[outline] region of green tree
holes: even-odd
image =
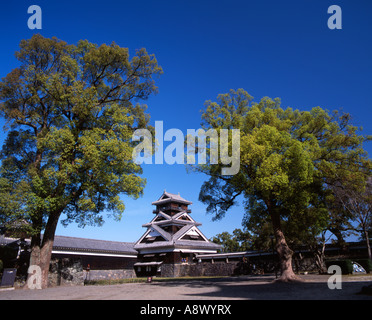
[[[236,204],[239,194],[246,198],[246,210],[248,214],[260,214],[270,218],[276,241],[276,249],[280,260],[281,276],[280,280],[285,281],[298,280],[292,269],[292,251],[289,247],[282,227],[283,221],[296,220],[297,229],[301,225],[301,230],[314,226],[320,226],[325,219],[327,212],[324,205],[319,205],[327,192],[326,187],[327,183],[335,179],[341,179],[345,173],[358,168],[354,178],[359,179],[364,173],[362,168],[370,168],[370,161],[361,145],[367,138],[357,134],[357,128],[351,125],[350,115],[336,112],[331,113],[317,106],[309,111],[301,111],[290,108],[281,109],[279,97],[273,100],[265,97],[258,103],[252,102],[252,97],[242,89],[228,93],[218,95],[217,102],[205,101],[205,108],[202,112],[202,126],[204,130],[212,129],[240,129],[240,170],[237,174],[229,176],[221,175],[222,162],[216,165],[195,165],[193,169],[206,174],[210,177],[203,185],[200,192],[199,199],[208,205],[207,210],[215,215],[215,219],[222,218],[230,207]]]
[[[341,202],[338,200],[336,195],[334,191],[335,187],[331,187],[332,192],[329,196],[327,200],[327,205],[329,212],[329,217],[326,229],[332,233],[336,237],[336,241],[337,245],[341,248],[341,251],[346,252],[347,248],[347,243],[345,239],[346,238],[352,235],[356,235],[354,231],[354,227],[352,225],[352,216],[349,211],[345,209]]]
[[[32,229],[31,254],[30,264],[40,266],[42,273],[42,287],[46,288],[50,259],[56,226],[63,212],[66,216],[64,223],[75,221],[81,226],[88,224],[99,225],[103,223],[102,211],[107,211],[114,219],[119,219],[125,207],[119,195],[123,194],[136,198],[141,195],[145,182],[140,176],[142,168],[132,161],[133,143],[131,139],[133,131],[138,128],[148,128],[149,117],[145,112],[146,106],[135,101],[144,100],[157,91],[153,77],[163,72],[154,56],[141,49],[130,59],[128,50],[114,43],[97,45],[81,39],[75,46],[54,38],[49,39],[35,34],[31,39],[20,41],[20,50],[15,54],[21,65],[7,75],[0,83],[0,111],[10,129],[1,153],[2,164],[1,169],[0,193],[1,214],[9,219],[21,218],[28,222]],[[3,205],[8,198],[15,211],[9,210]],[[12,188],[5,188],[8,183]],[[22,189],[23,193],[15,191]]]
[[[351,220],[357,223],[357,226],[353,229],[360,233],[366,242],[367,252],[369,259],[372,259],[371,248],[369,237],[370,222],[372,218],[372,176],[368,177],[364,180],[356,179],[352,173],[347,180],[346,178],[341,182],[337,183],[332,186],[332,190],[335,196],[335,202],[344,207],[345,211],[350,214]]]
[[[303,250],[306,246],[314,255],[315,262],[321,273],[325,272],[324,255],[325,244],[326,240],[325,235],[329,221],[329,216],[324,204],[316,208],[312,206],[301,212],[295,212],[281,220],[281,227],[287,243],[290,248]],[[272,249],[272,240],[274,232],[270,217],[265,211],[259,212],[251,209],[245,213],[242,224],[244,228],[252,233],[253,247],[256,250],[263,250],[268,251]]]
[[[251,237],[249,233],[245,232],[244,232],[240,229],[235,229],[231,235],[229,232],[223,232],[220,234],[218,234],[211,239],[212,242],[222,245],[222,252],[233,252],[244,251],[249,250],[251,245],[250,241]]]
[[[238,245],[238,243],[232,239],[232,235],[228,232],[222,232],[222,233],[215,235],[217,236],[212,237],[211,241],[222,246],[222,252],[232,252],[237,251]]]

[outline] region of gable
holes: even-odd
[[[169,219],[165,219],[167,218],[163,216],[164,215],[158,214],[153,221],[154,222],[156,222],[168,220]]]
[[[171,217],[163,212],[159,212],[153,219],[150,223],[162,221],[171,220]]]
[[[192,220],[191,218],[188,214],[185,213],[181,214],[178,218],[177,216],[176,220],[191,221],[193,222],[193,218]]]
[[[203,241],[208,242],[208,241],[196,227],[193,227],[189,229],[183,236],[178,239],[181,240],[188,240],[199,241]]]
[[[143,238],[139,243],[151,243],[159,241],[167,241],[158,231],[152,228],[150,228],[145,234]]]

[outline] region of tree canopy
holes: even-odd
[[[44,271],[48,268],[52,243],[57,222],[62,213],[67,214],[64,223],[75,221],[81,226],[88,224],[103,224],[102,211],[109,212],[114,218],[119,219],[125,207],[120,193],[136,198],[141,194],[146,180],[140,177],[141,167],[132,161],[133,143],[131,139],[134,129],[148,127],[149,116],[145,113],[146,105],[138,103],[157,91],[153,77],[163,72],[154,55],[149,55],[144,48],[137,51],[131,59],[128,50],[114,43],[97,45],[81,39],[75,46],[55,38],[49,39],[37,34],[28,40],[22,40],[16,57],[21,64],[0,81],[0,113],[7,121],[8,134],[1,152],[0,207],[3,220],[25,219],[31,227],[34,264],[41,266]],[[40,234],[43,229],[45,233],[41,242]],[[11,204],[7,208],[6,200]]]
[[[227,232],[223,232],[212,237],[211,241],[217,244],[222,245],[222,252],[229,252],[246,251],[252,249],[251,245],[251,237],[249,233],[245,232],[240,229],[234,229],[232,234]]]
[[[336,111],[330,112],[320,107],[315,107],[308,111],[295,110],[291,108],[282,108],[280,99],[262,98],[257,104],[243,88],[218,96],[216,102],[206,101],[205,108],[202,112],[202,129],[240,129],[240,170],[237,175],[223,176],[219,173],[221,165],[197,165],[192,168],[209,176],[209,180],[205,181],[200,192],[199,199],[208,205],[207,210],[217,219],[222,218],[230,207],[236,204],[239,196],[244,196],[246,212],[253,219],[259,216],[270,219],[276,239],[277,250],[280,258],[283,280],[295,279],[291,264],[292,251],[288,248],[282,227],[283,220],[291,224],[299,231],[313,227],[315,233],[322,229],[328,218],[328,211],[325,200],[330,192],[329,186],[351,174],[357,180],[364,180],[371,170],[371,162],[363,148],[363,143],[371,138],[358,134],[358,128],[352,125],[350,115]]]

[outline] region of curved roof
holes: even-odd
[[[164,192],[158,200],[154,202],[152,202],[152,205],[157,205],[166,203],[170,202],[174,202],[179,203],[190,205],[193,203],[181,197],[180,194],[174,194],[167,192],[164,189]]]

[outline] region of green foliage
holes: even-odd
[[[365,179],[355,179],[355,175],[352,173],[344,178],[343,181],[335,183],[332,187],[332,189],[334,196],[334,203],[336,207],[342,207],[350,220],[354,222],[354,230],[360,233],[366,242],[369,258],[372,259],[372,256],[370,248],[370,242],[368,233],[372,216],[372,176],[366,174]]]
[[[145,112],[146,106],[135,102],[146,99],[157,90],[152,76],[163,73],[154,56],[141,49],[130,59],[128,49],[115,44],[98,46],[85,40],[79,41],[77,45],[70,45],[56,38],[49,39],[37,34],[28,40],[22,40],[16,56],[21,64],[0,81],[0,113],[7,121],[8,134],[1,153],[0,202],[0,219],[6,222],[22,219],[28,222],[34,233],[39,233],[45,226],[49,218],[57,219],[62,212],[66,214],[65,224],[75,220],[80,226],[103,224],[102,212],[106,211],[119,220],[125,207],[120,195],[124,194],[136,198],[141,195],[146,180],[140,177],[141,167],[132,162],[132,133],[137,128],[148,128],[149,117]]]
[[[209,180],[204,183],[200,191],[199,200],[207,204],[207,211],[213,214],[215,219],[221,219],[230,207],[236,204],[238,195],[244,196],[246,213],[245,224],[259,232],[259,227],[265,223],[272,214],[279,215],[285,229],[293,243],[304,241],[320,233],[327,225],[329,219],[327,201],[332,193],[328,186],[352,173],[355,180],[363,180],[371,169],[371,162],[363,148],[363,143],[372,138],[357,134],[358,128],[352,125],[350,115],[335,111],[331,113],[318,106],[306,112],[289,108],[282,108],[279,97],[273,100],[267,97],[262,98],[259,103],[253,102],[253,98],[242,89],[218,95],[217,102],[205,101],[205,108],[202,112],[202,124],[204,131],[210,128],[219,129],[240,129],[240,172],[232,176],[224,176],[220,174],[221,164],[193,166],[194,170],[209,175]]]
[[[246,251],[250,249],[251,247],[251,240],[250,242],[251,237],[249,233],[244,232],[240,229],[234,229],[232,236],[231,234],[227,232],[223,232],[220,234],[218,234],[211,239],[212,242],[222,245],[222,252],[231,252]]]
[[[342,274],[352,274],[353,272],[353,265],[352,261],[348,259],[342,259],[344,260],[339,259],[341,260],[329,260],[325,261],[327,269],[332,265],[338,265],[341,269]]]

